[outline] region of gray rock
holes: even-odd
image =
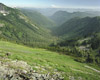
[[[54,74],[53,76],[48,73],[49,74],[42,74],[38,73],[34,70],[32,70],[32,67],[25,62],[23,61],[18,61],[16,60],[12,61],[7,59],[7,62],[0,61],[0,79],[3,80],[63,80],[63,78],[59,75],[61,74]]]

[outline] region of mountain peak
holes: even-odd
[[[2,3],[0,3],[0,7],[6,6]]]
[[[2,3],[0,3],[0,5],[5,5]]]
[[[4,4],[0,3],[0,11],[3,10],[4,10],[5,6]]]

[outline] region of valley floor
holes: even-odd
[[[1,41],[0,42],[0,57],[3,57],[1,58],[0,59],[0,61],[5,62],[5,61],[1,59],[3,59],[6,57],[6,58],[11,60],[14,61],[16,60],[20,62],[21,61],[23,61],[27,63],[31,66],[33,70],[40,74],[48,74],[52,76],[53,75],[59,75],[62,80],[64,76],[64,80],[100,80],[100,74],[99,67],[96,67],[99,69],[96,69],[92,67],[87,65],[88,64],[81,63],[74,61],[75,60],[71,57],[66,55],[64,55],[54,52],[49,51],[45,49],[30,48],[25,46],[14,44],[9,42]],[[51,78],[50,80],[52,80]],[[56,80],[58,80],[57,78]]]

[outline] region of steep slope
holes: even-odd
[[[100,32],[100,17],[96,17],[90,18],[91,17],[87,17],[83,18],[74,18],[66,22],[62,25],[56,29],[56,34],[59,36],[68,37],[66,38],[71,37],[75,37],[78,36],[76,37],[81,36],[79,37],[83,36],[86,36],[94,34],[92,33]]]
[[[44,16],[40,13],[36,11],[28,9],[21,9],[22,12],[27,16],[34,22],[39,26],[45,27],[47,28],[51,28],[55,26],[57,25],[53,22],[53,21],[48,18]]]
[[[0,4],[0,38],[2,39],[9,40],[14,42],[21,43],[33,46],[40,46],[50,43],[52,40],[51,41],[52,37],[50,34],[50,31],[47,29],[39,26],[32,21],[20,11],[16,9],[10,8],[2,4]]]
[[[23,71],[24,73],[24,74],[19,74],[19,75],[24,76],[29,79],[34,75],[38,78],[40,79],[40,74],[49,74],[45,76],[47,80],[48,76],[50,75],[53,76],[54,80],[73,80],[71,79],[82,80],[100,80],[100,75],[99,77],[100,73],[100,68],[95,66],[95,68],[91,66],[89,66],[86,64],[77,62],[71,57],[66,55],[62,55],[55,52],[53,52],[43,49],[36,49],[23,46],[15,44],[10,43],[8,42],[0,41],[0,56],[3,58],[0,58],[4,64],[5,62],[6,64],[5,68],[6,67],[10,67],[9,71],[11,69],[16,71],[16,69],[18,69],[17,71],[18,73],[15,74],[18,74],[19,72],[18,71],[20,71],[20,73]],[[31,66],[34,71],[33,71],[29,72],[29,68],[27,73],[26,64],[27,66],[26,62]],[[11,63],[9,62],[9,66],[7,66],[8,64],[7,64],[9,60],[9,59],[14,60]],[[10,58],[8,59],[6,61],[5,56],[7,52],[8,54],[9,52],[9,54],[6,58]],[[10,73],[12,72],[8,73],[8,77],[9,75],[15,75]],[[13,65],[16,63],[16,64],[21,64],[19,65],[15,65],[17,66]],[[35,75],[35,73],[34,72],[38,73],[37,74],[38,75]],[[20,69],[22,69],[22,70],[21,72]],[[34,73],[33,75],[30,74]],[[15,77],[13,76],[10,78]],[[1,59],[4,58],[4,60]],[[4,69],[3,73],[5,71]],[[56,76],[57,74],[58,78]],[[23,79],[26,80],[28,79]],[[24,63],[24,67],[23,65]],[[60,75],[60,79],[59,78]],[[39,79],[35,79],[37,80]],[[51,79],[48,79],[50,80],[51,80]],[[24,69],[24,72],[23,70]],[[14,71],[13,72],[14,74]],[[52,77],[49,77],[50,78]],[[64,76],[64,79],[63,78]]]
[[[72,13],[64,11],[58,11],[50,17],[51,19],[59,25],[60,25],[69,20],[72,18],[78,17],[83,18],[89,16],[87,17],[91,17],[100,16],[100,12],[97,13],[96,11],[96,13],[92,12],[74,12]],[[98,13],[99,13],[99,14],[98,15]]]

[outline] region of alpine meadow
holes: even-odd
[[[100,80],[100,1],[98,0],[28,0],[0,0],[0,80]]]

